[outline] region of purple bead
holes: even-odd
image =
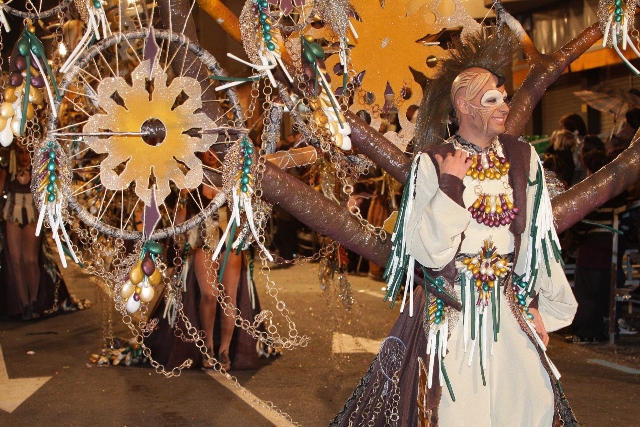
[[[133,297],[133,298],[135,301],[139,301],[140,299],[140,298],[139,294],[138,294],[134,292]]]
[[[26,70],[27,65],[26,60],[26,58],[22,56],[16,56],[15,59],[14,64],[16,69],[20,71],[22,71]]]
[[[42,74],[37,75],[39,76],[31,76],[31,84],[36,88],[43,88],[45,85],[44,75]]]
[[[9,77],[9,85],[12,86],[16,87],[21,85],[23,81],[23,77],[21,73],[19,72],[12,72]]]

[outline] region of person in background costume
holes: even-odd
[[[570,186],[582,181],[586,176],[586,172],[580,158],[580,154],[584,139],[587,134],[587,127],[582,116],[577,113],[568,113],[561,117],[559,121],[560,128],[568,131],[575,135],[576,139],[576,145],[573,151],[573,162],[575,166],[574,174],[572,182],[569,183]]]
[[[26,146],[18,145],[12,151],[8,174],[6,170],[0,170],[0,183],[5,191],[7,198],[2,212],[6,225],[7,257],[14,274],[15,285],[21,306],[22,318],[27,320],[40,315],[34,311],[34,304],[37,299],[40,279],[40,270],[38,264],[38,257],[41,241],[41,237],[35,235],[37,216],[38,212],[31,193],[31,156]]]
[[[212,269],[217,267],[211,260],[213,250],[217,245],[222,234],[220,227],[226,226],[227,211],[226,207],[221,207],[213,218],[206,220],[187,233],[189,259],[183,267],[187,274],[184,278],[186,291],[182,295],[182,303],[185,315],[193,326],[205,332],[203,340],[209,355],[214,356],[214,341],[218,348],[217,359],[223,369],[255,369],[259,366],[255,340],[240,328],[235,329],[235,318],[218,312],[218,289],[213,283]],[[187,358],[193,359],[201,358],[193,366],[210,369],[215,367],[209,358],[202,354],[193,342],[185,342],[176,338],[174,328],[186,330],[184,323],[178,315],[177,325],[172,325],[162,315],[165,308],[163,303],[153,315],[159,319],[159,328],[146,340],[152,351],[152,356],[170,369],[181,364]],[[243,265],[244,254],[232,251],[228,254],[222,278],[217,279],[224,285],[225,301],[238,308],[244,317],[252,317],[254,310],[259,309],[257,298],[250,289],[249,277]],[[181,223],[201,210],[200,206],[207,206],[216,195],[218,190],[210,185],[202,185],[191,194],[181,193],[176,223]],[[216,156],[210,151],[198,154],[205,166],[211,168],[220,167]],[[220,266],[225,258],[225,250],[217,259]]]
[[[37,319],[44,315],[50,315],[57,311],[68,312],[89,308],[90,301],[76,299],[70,295],[58,267],[55,263],[46,241],[35,235],[36,223],[38,212],[31,193],[31,156],[26,146],[16,143],[11,146],[9,169],[0,169],[0,185],[6,198],[2,210],[3,220],[0,245],[0,315],[6,315],[10,317],[19,316],[24,320]]]
[[[553,224],[550,201],[540,160],[532,146],[518,138],[503,134],[509,111],[501,70],[511,62],[517,42],[506,28],[497,32],[488,28],[455,41],[435,78],[426,84],[416,132],[416,152],[395,227],[392,254],[387,265],[388,299],[393,302],[402,284],[406,284],[399,317],[370,368],[332,425],[473,426],[552,426],[557,420],[568,427],[576,422],[561,389],[557,371],[545,353],[549,332],[571,324],[577,305],[560,264],[560,250]],[[447,116],[453,112],[459,125],[457,133],[444,141]],[[440,90],[450,86],[450,94]]]
[[[567,130],[554,130],[550,138],[549,145],[545,151],[545,157],[550,155],[557,156],[558,160],[560,160],[560,167],[556,177],[566,184],[566,188],[570,187],[573,181],[575,166],[573,154],[578,140],[575,135]]]

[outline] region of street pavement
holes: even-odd
[[[0,426],[256,426],[291,426],[293,421],[305,426],[326,426],[348,398],[372,360],[380,341],[385,338],[397,314],[399,303],[393,310],[383,301],[382,283],[365,277],[349,276],[355,299],[354,307],[347,313],[333,288],[323,293],[318,282],[318,264],[302,264],[286,269],[273,270],[270,275],[278,287],[278,297],[285,302],[300,334],[308,335],[311,340],[307,347],[286,351],[279,357],[261,360],[261,367],[254,371],[232,371],[233,381],[211,371],[186,370],[176,378],[165,378],[148,365],[98,367],[89,358],[103,348],[110,323],[114,336],[127,338],[131,336],[95,280],[74,265],[63,271],[70,290],[76,297],[92,300],[93,308],[34,321],[0,319]],[[638,407],[640,388],[640,337],[621,337],[614,346],[599,344],[565,344],[562,334],[552,334],[548,353],[561,372],[564,390],[582,426],[640,426]],[[266,294],[264,277],[258,271],[255,277],[262,306],[276,311],[274,300]],[[291,418],[264,409],[269,405],[268,401]],[[278,323],[279,333],[287,334],[286,324]],[[630,321],[638,326],[638,318],[631,317]]]

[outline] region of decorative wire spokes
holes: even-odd
[[[214,91],[216,83],[208,75],[226,75],[213,56],[181,34],[158,30],[153,31],[155,43],[150,42],[149,28],[137,31],[118,33],[100,42],[87,51],[64,76],[60,85],[64,100],[55,106],[61,119],[50,122],[48,131],[67,152],[73,174],[69,205],[85,225],[109,236],[129,240],[142,239],[142,214],[145,204],[140,194],[155,187],[157,192],[164,182],[165,193],[163,198],[156,197],[161,219],[152,239],[159,239],[183,232],[197,225],[226,202],[222,191],[208,203],[195,188],[201,184],[213,188],[221,185],[220,171],[196,160],[196,153],[209,150],[214,155],[247,131],[243,127],[243,114],[234,90]],[[158,146],[171,140],[165,136],[172,134],[195,141],[194,149],[184,155],[165,150],[164,164],[152,156],[127,156],[129,145],[137,144],[145,150],[147,145]],[[134,107],[163,100],[165,104],[163,120],[152,119],[128,124],[132,116],[139,117]],[[180,109],[188,119],[198,115],[207,126],[176,125],[172,119]],[[197,207],[194,215],[179,225],[175,222],[180,203],[187,203]],[[147,171],[148,179],[136,177],[127,183],[124,172],[134,164]],[[193,173],[194,165],[202,168],[201,180],[191,180],[188,187],[176,184]],[[167,162],[171,162],[173,175],[167,179],[156,175],[157,169]],[[140,104],[138,91],[144,85],[144,97],[150,98]],[[115,140],[124,141],[120,146],[128,148],[115,152]],[[108,174],[100,173],[109,157]],[[149,73],[149,78],[140,78],[141,71]],[[193,190],[186,193],[179,194],[182,189]],[[186,115],[185,108],[192,108]]]
[[[378,361],[381,371],[388,381],[390,381],[395,384],[398,380],[397,374],[400,369],[405,356],[406,346],[402,340],[394,336],[388,336],[382,343],[378,355]]]
[[[52,2],[46,2],[43,0],[5,0],[4,2],[0,2],[0,8],[5,12],[17,17],[31,19],[44,19],[56,15],[67,8],[71,4],[71,0],[61,0],[53,7],[45,5]]]

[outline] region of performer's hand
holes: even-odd
[[[448,153],[444,159],[440,155],[436,154],[435,157],[438,163],[441,174],[446,173],[457,177],[461,179],[465,176],[469,168],[469,163],[471,160],[467,153],[459,149],[452,153]]]
[[[529,311],[533,316],[533,323],[536,331],[538,335],[542,341],[546,348],[548,344],[549,340],[549,336],[544,325],[543,321],[539,312],[536,308],[529,307]]]

